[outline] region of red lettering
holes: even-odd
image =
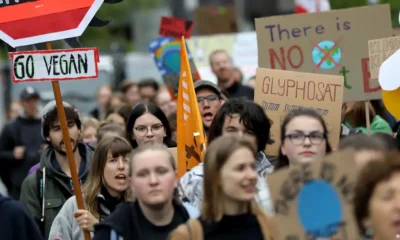
[[[283,70],[287,70],[286,61],[286,57],[288,60],[289,64],[292,68],[297,69],[301,67],[303,65],[304,61],[304,56],[301,48],[297,45],[292,45],[289,49],[286,56],[284,47],[280,47],[279,50],[280,55],[278,56],[277,52],[273,49],[269,49],[269,54],[271,67],[272,69],[276,69],[277,68],[276,61],[279,65],[279,68]],[[292,59],[294,58],[292,54],[294,50],[297,50],[299,57],[299,61],[296,65]]]
[[[288,53],[288,59],[289,63],[291,66],[291,67],[296,69],[300,67],[300,65],[301,67],[304,61],[304,59],[302,51],[299,46],[295,45],[291,47],[290,46]],[[297,65],[293,64],[292,59],[292,54],[291,54],[293,50],[295,50],[296,49],[298,51],[300,59],[299,63]]]
[[[295,87],[295,81],[293,80],[288,79],[287,82],[287,89],[286,96],[288,96],[290,86],[291,87]],[[290,84],[291,83],[293,84]]]
[[[262,90],[264,94],[268,94],[269,90],[269,83],[266,83],[266,81],[270,82],[270,78],[271,77],[267,76],[263,79],[263,86]]]
[[[371,88],[370,85],[370,81],[371,75],[369,69],[369,58],[363,58],[361,59],[362,69],[362,73],[364,89],[364,93],[368,93],[376,92],[382,89],[381,88],[378,84],[378,87],[374,88]]]
[[[325,87],[324,98],[325,101],[325,97],[328,92],[331,99],[332,102],[332,98],[330,84],[327,84],[326,89]]]
[[[277,95],[276,91],[275,94],[273,91],[274,87],[273,89],[274,80],[274,78],[271,83],[271,94],[273,95]],[[278,79],[278,81],[279,81],[279,80]]]
[[[280,85],[280,80],[282,79],[278,79],[278,85],[282,90],[283,91],[279,94],[277,95],[282,96],[283,96],[285,92],[285,88],[286,82],[287,81],[283,80],[283,85]]]
[[[277,55],[274,49],[269,49],[269,53],[271,66],[272,69],[276,69],[275,62],[275,60],[277,60],[279,65],[281,69],[286,70],[286,66],[285,53],[284,47],[280,47],[280,55],[282,59],[282,62],[280,59]]]
[[[308,100],[314,100],[315,98],[315,83],[313,81],[309,81],[308,84],[308,88],[307,86],[308,90],[307,95]],[[313,88],[312,97],[311,99],[310,94],[311,90],[310,92],[311,87],[310,87],[311,85],[312,83]]]
[[[304,100],[305,94],[305,87],[306,83],[305,82],[301,82],[303,83],[303,88],[299,88],[299,82],[296,82],[296,97],[297,99],[298,91],[301,90],[302,90],[303,94],[302,100],[303,98]]]
[[[316,94],[316,100],[321,101],[325,100],[324,99],[324,96],[322,92],[320,87],[322,83],[323,86],[321,87],[324,87],[324,83],[323,82],[319,82],[317,86],[320,94]],[[321,97],[318,97],[319,96]]]

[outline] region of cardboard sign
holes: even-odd
[[[259,62],[259,67],[336,75],[344,76],[345,86],[344,101],[361,101],[381,98],[381,92],[378,82],[371,79],[369,71],[368,40],[391,37],[393,33],[389,4],[354,8],[317,13],[288,15],[260,18],[255,20],[256,26]]]
[[[193,21],[181,19],[173,17],[162,17],[161,20],[160,26],[160,30],[159,34],[162,36],[179,38],[183,36],[186,38],[190,38],[192,34],[193,28]]]
[[[83,49],[56,50],[36,51],[31,51],[10,53],[13,66],[12,78],[14,83],[33,81],[56,80],[66,80],[89,79],[98,77],[98,70],[99,54],[97,48],[87,48]]]
[[[33,1],[9,0],[0,0],[0,39],[15,48],[15,47],[64,39],[80,36],[89,24],[104,1],[105,0],[37,0]]]
[[[205,36],[194,36],[186,42],[192,52],[193,60],[202,78],[215,82],[217,81],[216,77],[212,72],[209,62],[209,55],[214,51],[218,49],[223,49],[231,56],[234,65],[238,67],[242,72],[245,79],[247,79],[255,75],[256,70],[258,66],[258,57],[257,46],[255,43],[257,39],[255,32],[242,32],[244,33],[225,34],[221,34]]]
[[[181,52],[180,39],[169,37],[160,37],[155,40],[149,43],[149,49],[160,72],[165,84],[168,88],[174,101],[176,100],[178,91],[179,81]],[[196,80],[201,79],[198,73],[195,65],[193,61],[188,47],[186,46],[188,52],[189,58],[190,67],[192,72],[193,79]]]
[[[308,107],[312,108],[322,115],[327,124],[329,135],[329,140],[333,148],[337,146],[340,138],[341,120],[341,112],[343,100],[344,85],[344,81],[342,76],[327,75],[268,69],[258,68],[256,76],[255,102],[261,105],[265,111],[267,115],[273,122],[271,129],[271,137],[275,142],[267,147],[266,152],[270,155],[277,156],[279,152],[280,140],[280,131],[281,123],[289,111],[301,107]]]
[[[195,10],[195,21],[197,25],[197,30],[198,34],[202,35],[206,35],[226,33],[233,33],[238,31],[236,16],[236,12],[235,7],[231,6],[232,7],[200,7]]]
[[[352,200],[356,183],[355,164],[353,160],[355,152],[349,151],[336,152],[322,159],[317,159],[311,162],[281,170],[267,176],[267,179],[275,209],[275,217],[280,235],[279,240],[306,240],[313,239],[336,240],[352,240],[359,239],[352,208]]]
[[[372,40],[368,41],[369,52],[369,56],[370,68],[371,78],[377,79],[379,76],[379,69],[383,62],[399,49],[400,49],[400,36],[396,36],[398,37],[393,37],[374,40]]]

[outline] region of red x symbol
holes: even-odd
[[[332,52],[338,44],[337,40],[331,48],[330,48],[328,52],[327,52],[318,45],[319,44],[313,43],[314,47],[321,51],[320,52],[324,54],[324,56],[321,60],[317,65],[316,68],[319,69],[323,62],[327,60],[329,58],[335,65],[335,67],[340,67],[341,65],[332,58],[331,54]]]

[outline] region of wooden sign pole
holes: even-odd
[[[75,163],[74,156],[71,143],[69,134],[69,130],[63,104],[61,92],[60,87],[58,81],[52,81],[52,86],[55,98],[57,109],[59,119],[61,128],[63,134],[63,138],[66,149],[67,156],[71,174],[72,181],[76,198],[78,209],[85,209],[82,194],[80,183],[78,176],[77,168]],[[85,240],[91,240],[90,232],[84,230],[84,236]],[[47,43],[47,49],[52,50],[51,43]]]

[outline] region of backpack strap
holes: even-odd
[[[46,168],[43,168],[43,174],[39,169],[35,172],[36,176],[37,191],[38,191],[37,195],[39,199],[38,198],[40,205],[41,203],[41,219],[37,219],[39,220],[38,222],[39,228],[43,234],[45,229],[44,230],[45,223],[44,225],[45,217],[45,204],[43,200],[44,200],[45,188],[44,186],[45,184],[45,178],[43,178],[44,173],[45,175]]]
[[[190,238],[188,239],[193,240],[202,240],[204,239],[203,230],[200,221],[197,219],[190,219],[184,224],[186,224],[189,234]]]

